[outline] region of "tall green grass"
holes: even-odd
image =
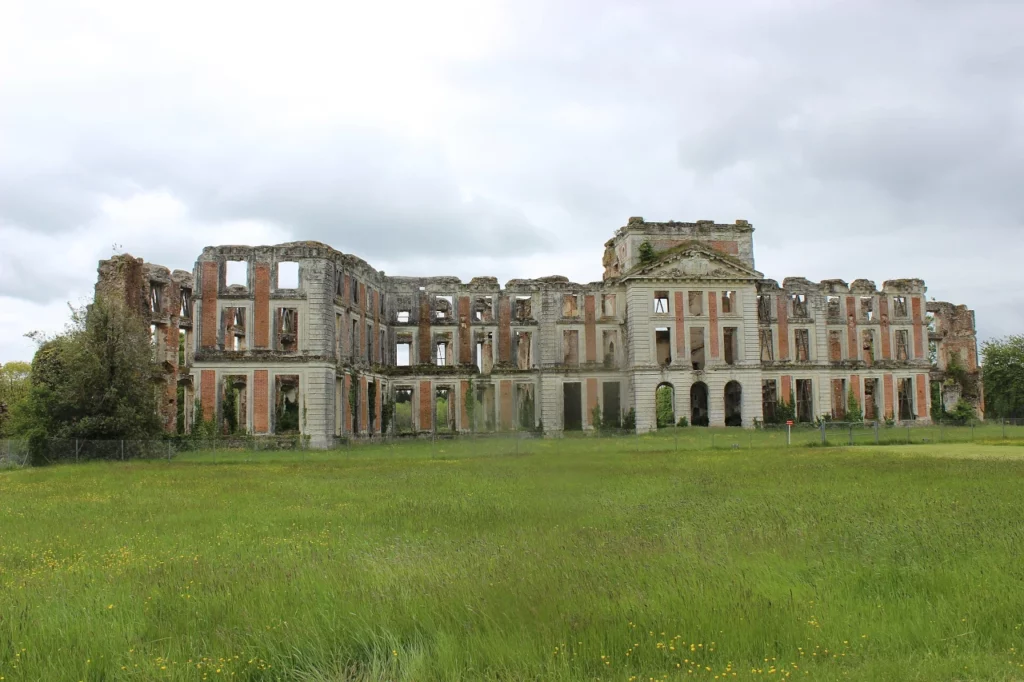
[[[532,441],[525,451],[475,452],[471,441],[366,447],[347,453],[265,453],[260,463],[231,463],[256,453],[198,453],[192,461],[71,465],[0,473],[0,679],[13,680],[601,680],[798,678],[820,680],[1024,680],[1024,446],[960,445],[676,451],[671,438],[653,437],[661,446],[636,450],[629,439]]]

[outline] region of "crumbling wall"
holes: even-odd
[[[928,338],[934,361],[931,380],[943,382],[944,388],[944,402],[955,404],[954,397],[962,397],[974,407],[980,418],[983,414],[984,398],[981,367],[979,362],[975,318],[975,313],[965,305],[955,305],[950,302],[927,302],[926,310],[931,320],[928,331]],[[957,383],[958,390],[946,390],[947,384]]]

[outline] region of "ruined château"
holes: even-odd
[[[302,433],[314,447],[328,447],[339,437],[392,433],[592,429],[595,420],[618,425],[631,409],[639,432],[656,428],[656,390],[671,385],[675,419],[684,416],[694,425],[754,426],[757,421],[776,421],[780,403],[795,405],[796,420],[844,419],[851,394],[868,420],[929,421],[932,381],[943,381],[949,363],[957,362],[968,379],[957,386],[943,384],[944,400],[954,404],[961,395],[977,407],[982,400],[973,311],[946,303],[925,302],[926,284],[917,278],[886,281],[880,290],[871,281],[785,279],[781,286],[754,269],[753,228],[747,221],[648,222],[633,217],[605,245],[603,281],[577,285],[560,276],[511,280],[501,287],[495,278],[401,277],[385,275],[361,259],[318,242],[206,247],[189,274],[123,255],[100,263],[97,292],[123,296],[151,320],[158,370],[155,377],[165,429],[188,431],[197,418],[215,421],[224,430],[257,434]]]

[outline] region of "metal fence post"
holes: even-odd
[[[849,430],[849,444],[851,447],[854,443],[853,430],[853,425],[851,424],[848,426]]]

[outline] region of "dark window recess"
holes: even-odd
[[[581,384],[578,382],[567,382],[563,384],[563,428],[567,431],[577,431],[582,430],[582,415]]]
[[[605,381],[602,386],[603,396],[603,405],[602,420],[605,425],[612,428],[619,428],[621,424],[620,397],[621,387],[620,382],[614,381]]]

